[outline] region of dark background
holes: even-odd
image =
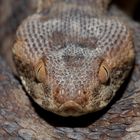
[[[138,21],[140,21],[140,0],[113,0],[113,4],[114,3],[120,8],[124,11],[135,20]]]

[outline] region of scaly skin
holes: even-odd
[[[107,0],[86,0],[88,1],[80,0],[47,0],[49,1],[43,0],[39,2],[39,7],[36,13],[23,21],[17,31],[17,38],[13,48],[13,51],[15,63],[22,82],[29,95],[42,107],[47,110],[62,116],[78,116],[100,110],[106,106],[110,102],[132,68],[134,60],[134,54],[133,41],[130,29],[116,17],[110,17],[106,15],[107,11],[105,12],[108,2]]]

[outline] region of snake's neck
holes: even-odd
[[[105,15],[108,7],[109,3],[111,0],[38,0],[38,7],[37,12],[48,12],[46,13],[50,12],[50,10],[53,12],[54,16],[58,16],[54,14],[56,13],[60,13],[59,14],[63,12],[64,13],[68,11],[68,10],[72,10],[74,11],[78,10],[83,11],[81,10],[88,12],[86,13],[90,13],[92,16],[96,16]]]

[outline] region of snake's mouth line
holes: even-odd
[[[62,112],[62,115],[65,116],[79,116],[77,115],[82,113],[83,115],[83,109],[80,104],[77,103],[71,100],[69,101],[68,101],[63,104],[59,107],[59,112]]]

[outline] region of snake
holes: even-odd
[[[27,17],[19,26],[16,33],[16,37],[14,45],[12,46],[13,58],[18,75],[19,76],[24,87],[31,98],[44,109],[64,117],[73,116],[75,117],[99,111],[106,107],[111,101],[116,94],[122,94],[117,92],[126,79],[133,67],[135,56],[133,37],[133,33],[128,25],[119,19],[119,17],[114,17],[107,14],[107,11],[109,0],[38,0],[38,7],[35,13]]]

